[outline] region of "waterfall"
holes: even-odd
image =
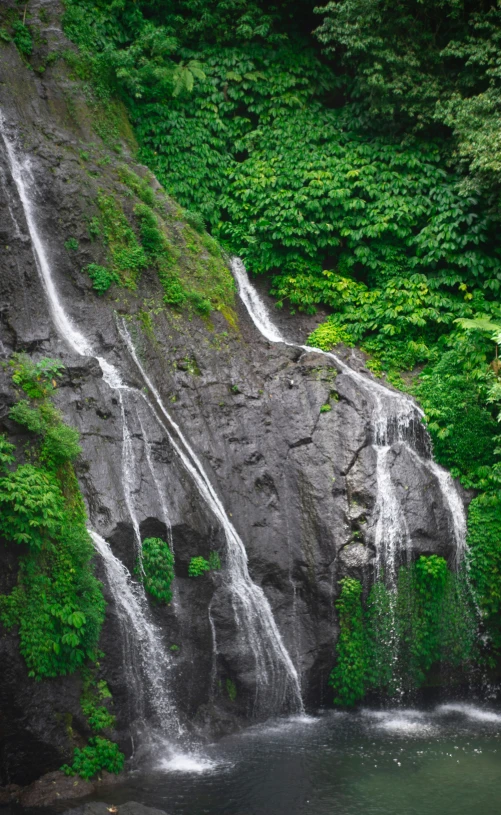
[[[144,720],[146,701],[152,712],[155,726],[165,735],[179,735],[181,729],[169,691],[169,676],[172,664],[159,632],[151,620],[145,593],[141,583],[132,583],[129,573],[120,561],[114,557],[108,544],[97,533],[90,531],[96,549],[104,561],[108,582],[115,601],[121,623],[124,670],[126,671],[130,693],[138,718]],[[118,370],[103,358],[95,355],[91,343],[75,326],[65,311],[52,277],[50,263],[35,219],[33,199],[36,193],[29,159],[19,160],[12,141],[7,136],[4,118],[0,110],[0,132],[5,146],[8,163],[23,208],[37,270],[46,295],[54,325],[58,334],[78,356],[93,356],[98,360],[105,383],[118,394],[122,421],[122,464],[125,501],[134,531],[136,554],[140,556],[141,544],[139,525],[132,498],[131,485],[134,473],[134,455],[124,402],[127,393],[135,391],[123,384]]]
[[[153,726],[158,728],[160,736],[170,735],[178,738],[184,731],[178,719],[175,707],[169,693],[169,680],[173,665],[168,659],[162,640],[161,632],[151,621],[147,600],[141,584],[133,581],[129,572],[122,562],[114,556],[110,546],[98,533],[89,528],[89,533],[104,564],[107,580],[119,618],[122,638],[125,654],[124,667],[128,682],[128,687],[134,690],[133,701],[136,716],[142,725],[146,724],[148,713],[153,714]],[[151,711],[146,711],[146,701]],[[147,738],[153,738],[150,731]]]
[[[223,529],[227,545],[226,560],[226,577],[238,629],[240,633],[240,647],[254,662],[256,670],[256,691],[255,714],[279,712],[284,709],[303,710],[298,673],[283,642],[268,601],[262,589],[253,582],[248,571],[248,562],[245,547],[229,518],[199,459],[183,434],[180,428],[167,411],[158,391],[141,364],[124,321],[119,331],[160,412],[161,417],[146,396],[141,394],[154,414],[185,468],[192,478],[200,494]]]
[[[66,312],[54,282],[49,259],[36,223],[33,201],[37,193],[29,159],[18,157],[14,144],[7,134],[5,120],[0,111],[0,131],[5,147],[10,170],[22,205],[30,237],[37,270],[46,295],[54,325],[58,334],[77,355],[95,357],[100,365],[104,381],[118,393],[123,429],[122,460],[125,501],[133,527],[136,545],[140,553],[140,532],[131,491],[131,483],[134,472],[134,453],[127,421],[124,399],[129,391],[142,398],[166,435],[183,465],[192,478],[200,494],[224,530],[227,546],[227,586],[233,606],[241,650],[256,666],[256,686],[255,713],[277,713],[283,710],[298,711],[303,710],[298,675],[281,637],[268,601],[262,589],[253,582],[249,574],[245,546],[230,521],[219,498],[194,451],[166,409],[159,394],[141,365],[124,323],[120,332],[157,406],[157,410],[143,392],[125,386],[118,370],[105,359],[96,355],[90,342],[76,327]],[[149,659],[140,658],[140,669],[153,694],[157,693],[162,676],[158,666],[168,666],[169,661],[161,640],[147,616],[143,588],[139,586],[131,592],[142,609],[143,630],[132,625],[129,641],[124,644],[126,650],[134,647],[140,655],[150,648],[158,651],[157,662],[153,662],[149,673]],[[127,577],[109,551],[105,542],[93,532],[93,539],[97,549],[105,560],[110,586],[116,581],[123,591],[129,584]],[[156,711],[161,727],[166,727],[173,708],[165,691],[158,695],[160,708],[165,704],[166,716]],[[121,607],[124,621],[132,602],[129,589],[127,609]],[[146,646],[141,640],[146,636]]]
[[[391,444],[401,444],[426,469],[436,482],[449,517],[449,523],[455,546],[455,566],[459,566],[463,559],[466,547],[466,518],[463,504],[451,476],[432,459],[430,440],[422,424],[423,412],[410,397],[392,390],[352,369],[332,352],[325,352],[320,349],[288,342],[273,324],[265,305],[250,282],[243,262],[238,258],[233,258],[231,264],[240,297],[257,329],[270,342],[281,342],[308,352],[320,353],[332,359],[340,371],[355,381],[370,398],[372,403],[372,445],[376,454],[376,501],[374,509],[375,524],[376,574],[384,573],[390,585],[395,586],[400,551],[408,548],[410,542],[404,514],[400,506],[391,481],[390,456]],[[424,456],[418,452],[419,445],[423,448]]]

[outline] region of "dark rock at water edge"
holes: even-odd
[[[91,802],[73,809],[67,810],[63,815],[110,815],[111,812],[114,815],[167,815],[165,811],[143,805],[137,802],[129,802],[111,807],[107,804],[102,802]]]

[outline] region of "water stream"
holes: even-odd
[[[120,327],[120,333],[152,397],[152,401],[142,392],[125,385],[117,368],[96,354],[91,343],[75,325],[67,313],[53,279],[50,261],[37,225],[35,207],[36,187],[29,157],[20,157],[13,141],[9,136],[5,120],[0,110],[0,131],[5,147],[8,164],[23,208],[37,270],[44,289],[55,329],[73,352],[80,356],[93,356],[99,361],[104,381],[118,394],[122,423],[122,464],[125,501],[134,531],[136,552],[140,560],[141,544],[139,521],[135,510],[132,488],[136,463],[127,417],[126,403],[130,394],[142,399],[159,424],[183,465],[192,478],[201,496],[223,528],[227,542],[226,581],[235,615],[241,650],[255,665],[255,713],[261,715],[303,709],[298,674],[284,644],[265,594],[252,580],[249,574],[245,546],[232,524],[201,463],[179,427],[170,416],[158,392],[140,363],[124,321]],[[128,589],[127,609],[141,602],[143,633],[147,631],[146,642],[161,653],[158,658],[163,666],[170,666],[169,656],[147,612],[146,599],[141,585],[133,586],[120,570],[103,540],[93,533],[93,541],[104,560],[112,594]],[[156,718],[166,733],[172,732],[168,725],[174,709],[168,691],[157,693],[160,674],[154,661],[141,658],[135,662],[140,667],[146,687],[151,687],[151,701]],[[130,659],[130,650],[133,646],[140,655],[144,652],[143,635],[132,625],[128,642],[124,642],[124,660]],[[156,487],[160,491],[147,448],[146,455]],[[164,677],[165,689],[169,682],[168,671]],[[117,580],[121,590],[111,584]],[[122,618],[128,612],[124,606]]]
[[[393,445],[400,445],[427,471],[437,486],[444,506],[447,510],[451,535],[455,545],[454,562],[457,568],[462,563],[466,547],[466,518],[463,503],[449,473],[432,460],[431,441],[422,424],[423,412],[407,395],[392,390],[351,368],[334,353],[304,345],[298,345],[285,339],[273,323],[264,303],[250,282],[244,265],[239,258],[232,258],[232,269],[241,299],[258,331],[269,341],[275,343],[280,342],[307,352],[320,353],[332,359],[340,372],[350,377],[369,398],[372,405],[372,443],[376,456],[376,501],[373,513],[375,523],[376,575],[384,574],[391,588],[395,588],[397,572],[402,554],[408,552],[410,541],[405,516],[392,484],[391,473],[391,450]]]

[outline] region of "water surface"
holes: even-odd
[[[173,815],[499,815],[501,808],[501,712],[493,708],[459,703],[438,706],[430,710],[412,709],[379,710],[365,709],[355,713],[330,712],[318,717],[297,717],[279,720],[249,729],[206,748],[201,758],[158,755],[155,768],[133,772],[122,786],[111,788],[98,798],[114,804],[134,800],[162,809]]]

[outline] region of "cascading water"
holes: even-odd
[[[398,666],[399,638],[396,621],[396,608],[398,585],[398,570],[404,558],[409,564],[411,541],[403,509],[400,505],[391,477],[392,450],[404,449],[426,469],[437,485],[441,495],[443,506],[447,509],[454,547],[454,567],[459,570],[466,550],[466,518],[463,504],[451,476],[432,459],[431,443],[422,423],[423,412],[409,397],[393,391],[353,370],[334,354],[307,346],[300,346],[285,340],[272,322],[263,302],[250,282],[244,265],[239,258],[233,258],[231,265],[241,299],[256,327],[267,340],[274,343],[281,342],[294,347],[323,354],[333,360],[340,371],[354,380],[369,397],[372,403],[372,444],[376,457],[376,498],[373,514],[374,524],[375,578],[384,581],[389,591],[389,624],[386,634],[389,638],[388,646],[394,666],[396,692],[403,692]]]
[[[124,663],[130,683],[130,696],[136,698],[135,706],[138,718],[144,718],[145,704],[139,700],[144,693],[152,715],[154,727],[159,728],[164,736],[179,735],[181,729],[169,691],[169,677],[171,662],[160,636],[150,617],[144,590],[140,583],[133,585],[126,569],[113,555],[108,545],[96,532],[90,532],[96,549],[103,558],[110,589],[114,597],[122,623]],[[116,368],[101,357],[95,355],[91,344],[75,326],[65,311],[52,277],[50,263],[37,227],[33,208],[34,182],[28,159],[21,161],[18,157],[13,143],[7,134],[5,120],[0,110],[0,131],[6,150],[7,161],[23,208],[37,270],[45,291],[56,332],[78,356],[93,356],[99,361],[104,381],[118,393],[122,418],[123,438],[122,462],[125,500],[134,530],[136,547],[139,554],[141,545],[140,530],[131,495],[131,477],[134,464],[133,451],[124,402],[124,398],[131,389],[124,385]]]
[[[285,647],[268,601],[262,589],[253,582],[249,573],[245,546],[232,524],[201,463],[177,424],[166,410],[159,393],[142,366],[124,322],[119,331],[130,353],[163,417],[159,416],[147,397],[142,394],[157,418],[182,463],[193,479],[201,495],[221,525],[224,532],[227,546],[226,569],[227,586],[230,593],[238,629],[241,637],[240,648],[254,661],[256,668],[255,714],[279,712],[285,709],[294,711],[303,710],[298,673]],[[173,431],[178,441],[173,438]]]
[[[123,665],[127,673],[128,684],[135,692],[133,697],[135,719],[139,721],[140,726],[147,721],[163,736],[168,735],[176,737],[184,732],[176,713],[175,707],[168,691],[172,663],[167,659],[160,631],[151,621],[146,597],[140,583],[133,582],[130,573],[120,560],[114,556],[110,546],[98,533],[89,528],[89,533],[103,561],[109,586],[119,617],[126,658]],[[151,710],[145,709],[147,701]],[[151,731],[147,737],[151,739]]]
[[[0,131],[5,147],[11,174],[16,186],[30,236],[37,269],[46,294],[54,325],[58,334],[77,355],[95,357],[100,365],[104,381],[118,393],[122,417],[124,496],[133,527],[137,546],[140,551],[140,532],[131,492],[131,480],[134,464],[133,451],[124,402],[125,395],[130,392],[143,399],[163,430],[182,463],[195,482],[200,494],[222,526],[227,542],[227,583],[240,636],[240,646],[248,659],[252,659],[256,667],[255,711],[260,714],[303,710],[298,674],[286,649],[264,592],[250,578],[245,547],[229,519],[223,506],[201,464],[176,423],[172,420],[157,391],[141,365],[124,324],[120,332],[158,407],[159,413],[143,393],[124,385],[117,369],[103,358],[96,355],[90,342],[75,326],[65,310],[52,277],[51,266],[36,224],[33,201],[36,190],[29,159],[19,159],[13,142],[8,136],[4,117],[0,111]],[[106,560],[107,570],[110,581],[118,580],[123,589],[128,583],[102,539],[92,536],[97,549]],[[169,662],[163,646],[145,612],[142,618],[149,632],[147,642],[160,649],[162,664]],[[153,689],[157,687],[159,676],[155,664],[141,659],[141,667],[147,684]],[[161,726],[165,726],[173,708],[168,693],[158,694],[158,703],[161,707],[168,700],[165,719],[160,708],[156,711]],[[135,637],[139,630],[133,627],[134,646],[141,655],[142,643]]]
[[[450,525],[455,545],[456,563],[460,564],[465,551],[466,523],[464,507],[450,474],[433,461],[431,454],[431,443],[422,423],[423,412],[410,398],[403,394],[392,391],[351,368],[332,352],[325,352],[320,349],[288,342],[273,324],[263,302],[250,282],[244,265],[239,258],[233,258],[231,263],[240,296],[252,320],[262,335],[270,342],[281,342],[308,352],[320,353],[334,360],[337,368],[356,382],[370,398],[373,405],[372,416],[372,440],[377,459],[377,491],[374,513],[376,524],[377,569],[384,570],[386,575],[396,575],[399,553],[407,548],[409,537],[405,522],[405,518],[391,484],[390,459],[389,451],[393,445],[400,444],[426,469],[438,484],[444,505],[448,510]]]

